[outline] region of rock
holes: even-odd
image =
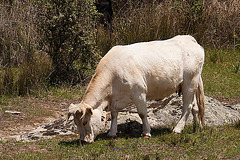
[[[182,110],[181,111],[182,103],[182,98],[174,94],[168,98],[161,101],[152,101],[148,102],[148,117],[149,123],[152,128],[157,128],[170,127],[177,123],[181,116]],[[205,96],[205,124],[209,126],[216,125],[216,126],[234,122],[240,118],[240,104],[232,105],[223,105],[217,100],[210,97]],[[35,140],[41,138],[50,138],[54,137],[58,135],[66,135],[77,134],[77,128],[73,121],[71,116],[70,119],[66,124],[64,118],[56,120],[51,123],[43,125],[32,131],[24,134],[20,136],[20,139],[26,141]],[[129,106],[119,113],[118,120],[118,131],[124,135],[126,134],[130,135],[137,132],[141,134],[142,128],[142,122],[140,118],[137,113],[136,107],[133,105]],[[103,133],[109,131],[111,118],[109,118],[109,113],[105,113],[104,117],[105,119],[105,128],[102,129]],[[192,123],[193,119],[192,113],[190,114],[187,123]]]
[[[7,113],[15,115],[20,115],[21,113],[22,112],[14,111],[6,110],[5,113]]]
[[[205,123],[208,125],[222,125],[227,123],[231,123],[237,120],[239,120],[240,116],[240,110],[234,109],[236,106],[231,107],[222,105],[220,102],[215,99],[208,97],[206,97],[205,100]]]
[[[40,126],[36,129],[30,132],[28,132],[20,136],[20,139],[24,141],[28,141],[35,140],[43,138],[46,139],[54,137],[58,135],[74,135],[77,133],[77,129],[76,125],[74,125],[73,119],[72,119],[66,123],[64,117],[63,119],[55,120],[55,121],[48,124],[47,124]]]

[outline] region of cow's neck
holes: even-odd
[[[92,107],[93,109],[97,109],[97,108],[103,111],[104,110],[105,110],[109,103],[109,99],[111,94],[111,85],[110,81],[111,80],[104,78],[109,76],[105,75],[97,75],[95,74],[92,79],[88,87],[84,99],[83,97],[83,102],[88,105]]]

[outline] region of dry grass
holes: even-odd
[[[225,0],[219,1],[215,0],[209,1],[191,1],[187,0],[185,1],[176,0],[168,1],[164,0],[160,2],[155,0],[153,3],[142,3],[133,5],[133,1],[121,0],[119,3],[115,1],[115,15],[113,21],[113,31],[111,34],[107,31],[99,28],[98,33],[99,31],[98,43],[104,55],[112,46],[119,44],[128,44],[143,41],[158,40],[170,38],[178,34],[191,34],[197,39],[199,43],[205,47],[222,48],[232,48],[234,49],[239,48],[240,42],[240,8],[240,0]]]
[[[29,1],[24,2],[20,1],[17,1],[11,4],[10,3],[4,2],[0,4],[0,15],[1,13],[0,22],[0,30],[1,36],[0,43],[1,49],[0,53],[1,57],[1,61],[0,63],[2,67],[5,67],[13,65],[19,65],[27,61],[29,61],[33,58],[34,54],[34,50],[36,49],[39,37],[35,27],[34,23],[37,17],[36,10]]]
[[[0,32],[1,36],[0,41],[0,58],[1,56],[0,65],[0,94],[4,94],[23,95],[28,94],[35,90],[39,89],[42,85],[43,82],[45,82],[50,70],[51,66],[51,62],[48,56],[43,52],[38,50],[39,40],[40,36],[35,25],[35,22],[37,18],[37,9],[33,7],[32,1],[14,1],[11,3],[7,1],[0,4]]]

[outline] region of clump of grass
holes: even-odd
[[[216,62],[222,63],[224,60],[224,56],[225,58],[224,53],[222,50],[216,50],[212,52],[209,57],[210,57],[210,61],[213,63],[218,63]]]
[[[233,72],[237,74],[239,72],[240,68],[240,62],[236,62],[236,64],[233,64]]]
[[[48,57],[43,53],[37,53],[38,55],[33,58],[30,62],[26,62],[22,64],[17,67],[11,66],[7,67],[4,69],[0,69],[0,94],[17,95],[23,95],[30,94],[35,92],[39,89],[43,87],[43,85],[47,82],[47,78],[45,78],[49,75],[51,67],[51,62]]]
[[[31,62],[22,64],[20,68],[17,81],[18,89],[18,95],[22,95],[29,94],[32,92],[34,93],[36,90],[42,88],[45,83],[46,85],[47,79],[48,81],[47,77],[50,73],[51,67],[51,61],[47,55],[45,54],[47,53],[35,53],[37,54],[33,59]]]
[[[240,129],[240,120],[236,120],[233,124],[233,127],[237,128],[235,129]]]

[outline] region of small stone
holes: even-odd
[[[12,115],[17,115],[21,114],[21,112],[15,111],[6,110],[5,113],[14,114]]]

